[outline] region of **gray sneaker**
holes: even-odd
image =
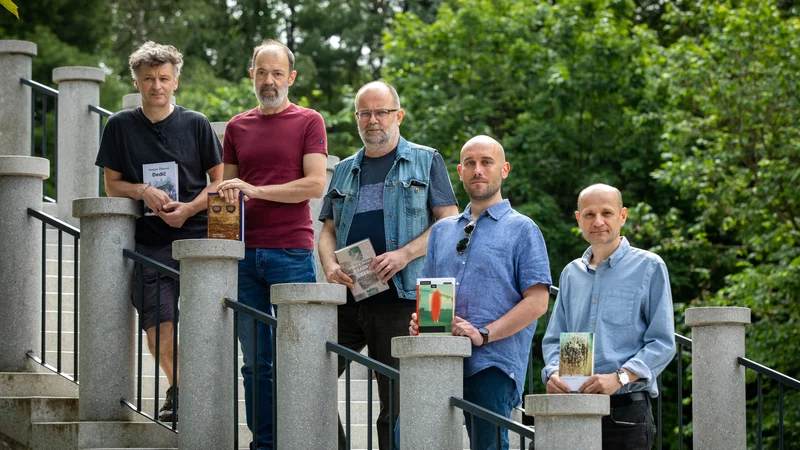
[[[159,411],[159,420],[163,422],[173,422],[173,416],[176,423],[178,419],[177,411],[178,409],[178,387],[171,386],[167,389],[165,402]]]

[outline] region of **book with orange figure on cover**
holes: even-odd
[[[418,278],[416,287],[417,295],[416,312],[420,335],[425,334],[451,334],[450,324],[454,318],[455,304],[455,278]]]

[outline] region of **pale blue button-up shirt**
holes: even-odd
[[[561,332],[595,332],[595,374],[612,373],[624,367],[642,379],[619,389],[616,394],[646,390],[654,398],[658,396],[656,379],[675,355],[674,330],[674,316],[668,271],[662,259],[652,252],[631,247],[627,239],[623,237],[616,251],[594,269],[589,264],[593,254],[590,246],[583,256],[566,266],[560,277],[559,292],[542,345],[546,365],[542,371],[542,379],[545,384],[550,376],[559,366],[559,340]]]
[[[512,209],[507,199],[489,208],[478,217],[468,248],[460,255],[456,250],[457,242],[466,236],[463,228],[471,219],[471,204],[467,206],[463,214],[439,220],[432,228],[429,236],[426,261],[421,276],[429,278],[451,277],[456,279],[456,295],[455,314],[478,328],[486,326],[504,315],[520,302],[524,291],[537,284],[551,285],[551,279],[545,242],[537,225],[529,218]],[[480,346],[473,346],[472,355],[464,360],[464,378],[490,367],[497,367],[515,381],[519,396],[523,391],[529,352],[536,324],[535,319],[531,324],[512,336]]]

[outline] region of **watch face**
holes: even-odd
[[[478,330],[480,334],[485,336],[489,334],[489,333],[488,329],[484,328],[479,328],[479,330]]]

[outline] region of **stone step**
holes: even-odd
[[[65,397],[0,397],[0,417],[4,418],[0,422],[0,433],[9,437],[23,445],[35,448],[33,444],[32,425],[37,422],[56,421],[70,421],[77,420],[78,414],[78,399]]]
[[[48,255],[48,258],[46,260],[46,265],[45,269],[47,275],[58,275],[58,263],[57,254],[55,255]],[[67,259],[62,257],[62,274],[74,276],[74,260],[71,258]]]
[[[31,447],[42,450],[80,448],[177,448],[178,435],[158,424],[149,421],[145,422],[108,422],[51,422],[33,423],[31,429]]]
[[[66,238],[61,247],[62,249],[62,260],[74,261],[75,249],[71,242],[66,244]],[[46,259],[52,259],[57,260],[59,247],[56,241],[53,243],[47,243],[45,250]]]
[[[4,372],[0,373],[0,397],[15,397],[38,396],[65,397],[78,397],[78,386],[70,381],[56,374],[41,368],[42,372]]]

